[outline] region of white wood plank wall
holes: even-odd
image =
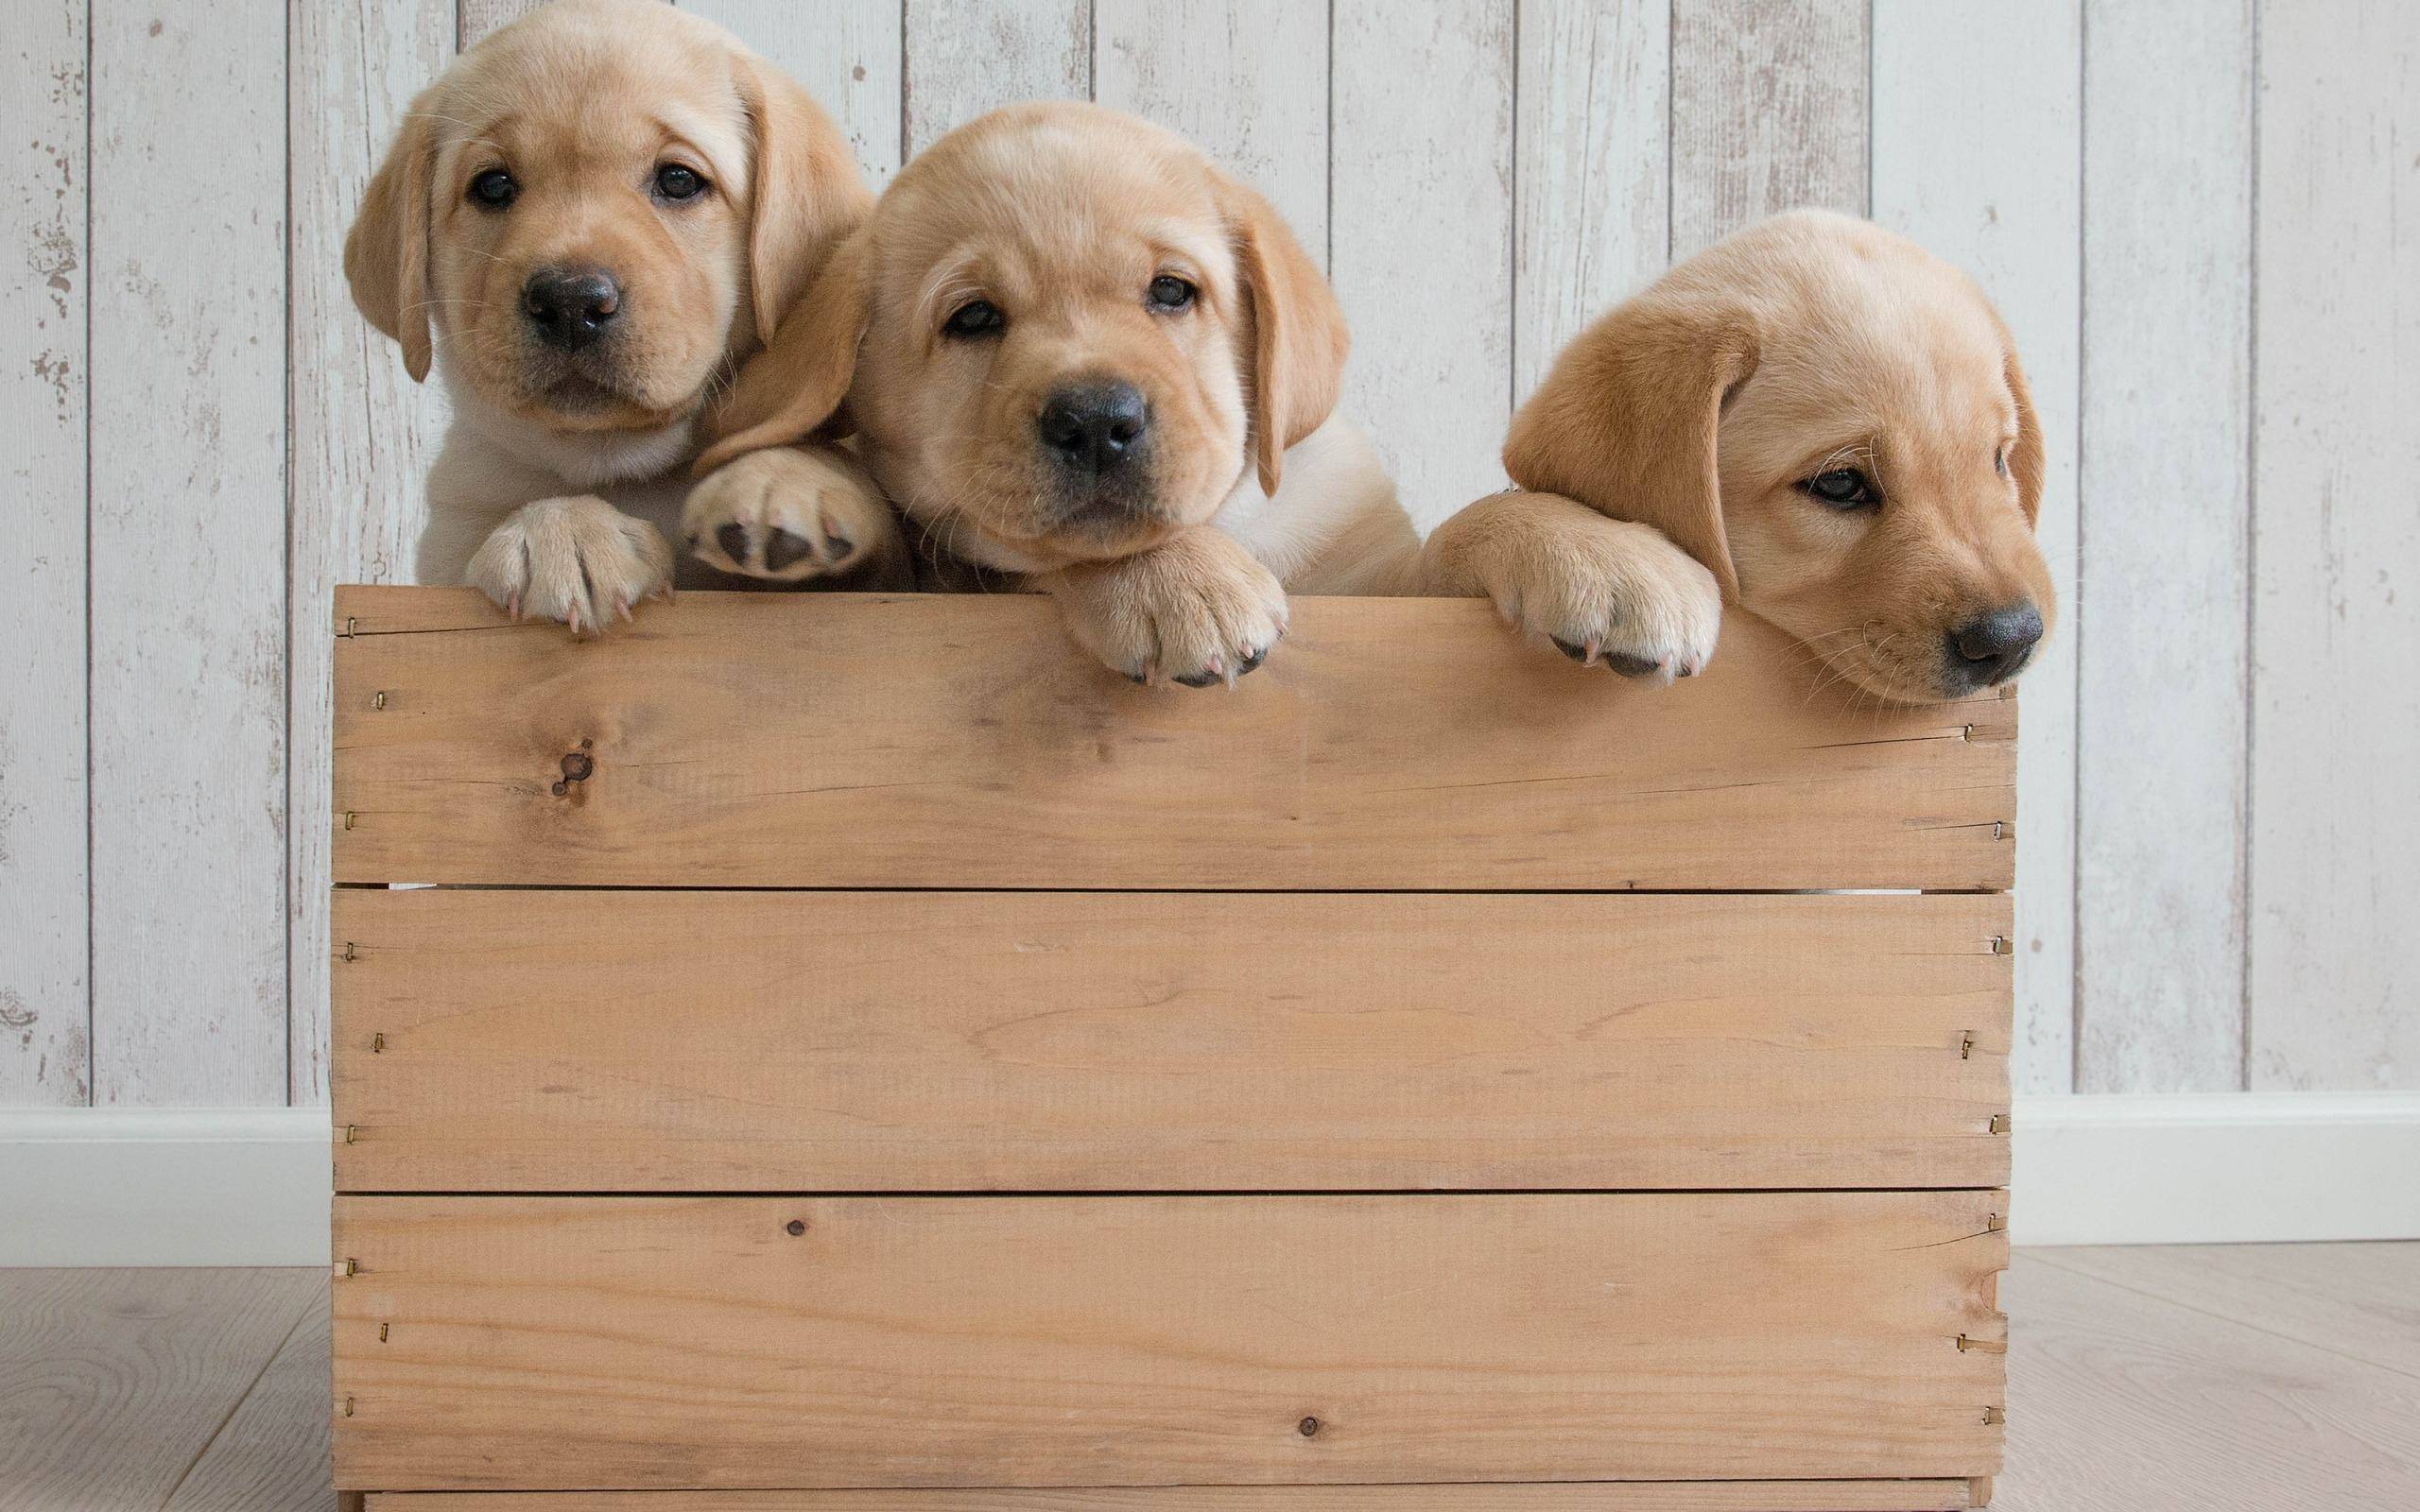
[[[1427,521],[1501,482],[1494,452],[1508,414],[1585,318],[1686,253],[1769,212],[1808,202],[1871,214],[1976,271],[2017,332],[2051,445],[2043,536],[2066,604],[2060,639],[2027,685],[2022,777],[2018,1082],[2028,1091],[2420,1089],[2420,709],[2409,683],[2420,642],[2420,7],[2388,0],[689,0],[802,77],[841,122],[873,179],[973,114],[1032,94],[1099,99],[1186,132],[1270,193],[1331,274],[1357,328],[1349,396]],[[0,323],[0,1106],[318,1104],[325,1098],[328,592],[336,581],[403,579],[443,409],[352,310],[337,253],[366,180],[417,88],[528,0],[246,0],[225,7],[79,0],[18,9],[0,117],[18,147],[0,180],[11,238]]]
[[[2078,660],[2077,1077],[2080,1091],[2218,1091],[2242,1084],[2248,614],[2246,593],[2254,175],[2253,16],[2250,0],[2086,0],[2083,85],[2083,328],[2081,490],[2098,505],[2083,517],[2085,619],[2074,638]],[[2299,916],[2322,900],[2312,895],[2290,903]],[[2324,264],[2283,277],[2325,276]]]

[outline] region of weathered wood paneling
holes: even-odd
[[[1513,0],[1465,0],[1408,8],[1392,0],[1339,0],[1333,9],[1331,278],[1356,335],[1344,390],[1344,410],[1361,420],[1394,475],[1404,503],[1424,529],[1505,483],[1496,456],[1510,416],[1509,374],[1512,320],[1512,274]]]
[[[288,336],[291,436],[288,500],[289,814],[324,815],[328,802],[334,644],[325,634],[337,582],[408,582],[424,510],[424,478],[441,440],[445,405],[434,387],[411,383],[397,347],[359,317],[340,264],[344,239],[370,180],[414,96],[455,55],[455,0],[369,0],[357,5],[296,7],[288,52],[292,309]],[[299,1105],[326,1101],[328,828],[322,822],[289,824],[289,1093]]]
[[[1868,188],[1869,0],[1696,0],[1671,8],[1671,254],[1677,261],[1768,215],[1807,205],[1864,214]]]
[[[85,7],[79,4],[29,7],[10,18],[0,96],[0,137],[11,149],[0,178],[0,207],[10,228],[6,256],[0,256],[0,469],[8,483],[0,504],[0,644],[10,647],[6,694],[0,696],[0,936],[9,943],[0,951],[0,1106],[81,1105],[90,1099],[88,934],[86,611],[87,608],[87,121]]]
[[[1190,138],[1223,166],[1267,195],[1316,261],[1325,266],[1328,234],[1329,158],[1326,145],[1330,74],[1328,20],[1324,8],[1286,0],[1097,0],[1095,9],[1095,96],[1101,104],[1141,115]]]
[[[1457,0],[1459,9],[1115,1],[692,0],[802,77],[845,125],[873,178],[981,108],[1043,93],[1101,98],[1170,121],[1267,186],[1318,253],[1333,244],[1359,340],[1348,406],[1399,463],[1411,507],[1429,519],[1493,485],[1501,417],[1580,319],[1704,241],[1788,203],[1864,204],[1978,271],[2015,324],[2052,437],[2044,540],[2066,594],[2066,627],[2028,681],[2019,901],[2020,1086],[2142,1087],[2269,1088],[2414,1085],[2393,911],[2412,889],[2391,778],[2413,733],[2360,690],[2392,685],[2411,610],[2397,370],[2420,317],[2361,292],[2402,285],[2396,105],[2413,48],[2398,9],[2342,0],[2290,8],[2056,0],[2037,26],[1988,26],[1975,5],[1850,0]],[[318,1099],[324,1086],[324,593],[333,580],[393,576],[411,536],[437,410],[353,312],[333,254],[394,113],[450,51],[532,8],[536,0],[387,0],[188,21],[77,0],[12,26],[4,111],[25,143],[8,195],[26,231],[1,350],[12,425],[0,561],[22,670],[0,719],[0,1105],[85,1101],[88,1014],[100,1020],[103,1100]],[[2057,420],[2063,360],[2083,368],[2081,436]],[[86,12],[102,75],[85,171]],[[2059,303],[2080,281],[2087,317],[2062,354]],[[2069,741],[2083,851],[2064,854]],[[2058,198],[2081,151],[2081,230]],[[2255,267],[2262,278],[2260,385],[2252,372]],[[2100,505],[2076,543],[2061,495]],[[2254,69],[2273,80],[2256,138]],[[2255,253],[2253,144],[2265,181]],[[2060,65],[2086,43],[2081,87]]]
[[[467,48],[500,27],[538,9],[544,0],[458,0],[458,35],[459,46]]]
[[[921,151],[949,130],[1001,105],[1030,98],[1090,98],[1092,94],[1092,0],[905,0],[904,81],[901,107],[907,153]]]
[[[97,4],[93,11],[91,410],[111,427],[91,449],[92,932],[95,1101],[110,1104],[280,1104],[287,1098],[285,408],[287,292],[285,6],[246,0],[207,9]]]
[[[820,0],[809,6],[791,0],[678,0],[683,8],[713,19],[795,77],[841,127],[871,183],[878,190],[904,162],[901,77],[905,0]]]
[[[1900,1188],[1999,1186],[2008,1178],[2008,1141],[1990,1123],[2007,1110],[2008,900],[2000,894],[1916,898],[897,893],[771,894],[342,889],[336,898],[342,1071],[336,1091],[341,1191],[971,1191]]]
[[[2003,889],[2011,876],[2014,701],[1989,693],[1950,704],[1877,713],[1812,688],[1807,660],[1770,627],[1737,615],[1725,625],[1726,653],[1704,675],[1672,690],[1623,685],[1518,643],[1480,601],[1296,599],[1288,645],[1232,692],[1138,689],[1073,650],[1047,602],[1030,595],[897,597],[689,593],[602,641],[576,644],[556,626],[512,625],[473,590],[342,592],[337,610],[358,633],[337,650],[337,881],[655,885],[1547,889],[1893,887]]]
[[[1561,349],[1595,316],[1658,277],[1668,266],[1670,238],[1670,0],[1527,0],[1519,6],[1514,138],[1512,402],[1517,406],[1540,383]]]
[[[2048,474],[2037,536],[2052,572],[2065,621],[2024,678],[2018,762],[2017,1035],[2011,1073],[2022,1091],[2067,1091],[2073,1081],[2076,652],[2083,631],[2076,615],[2080,501],[2077,484],[2081,201],[2080,0],[2051,0],[2020,26],[1998,25],[2005,12],[1984,0],[1879,0],[1874,14],[1873,215],[1974,273],[2002,313],[2023,356],[2046,445]]]
[[[2086,0],[2082,490],[2090,510],[2078,612],[2078,1091],[2227,1091],[2242,1084],[2247,459],[2253,24],[2249,0]]]
[[[2411,686],[2420,634],[2420,12],[2394,0],[2329,0],[2263,23],[2259,99],[2256,504],[2252,796],[2251,1079],[2256,1089],[2420,1088],[2420,969],[2410,944],[2420,917],[2420,704]]]
[[[2002,1357],[1955,1341],[2005,1336],[1992,1298],[2007,1259],[2003,1193],[1962,1192],[1604,1195],[726,1198],[345,1197],[337,1201],[337,1251],[358,1266],[335,1286],[338,1485],[389,1489],[1115,1485],[1855,1476],[1885,1463],[1912,1477],[1991,1474],[1999,1459]]]

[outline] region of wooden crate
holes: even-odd
[[[1709,674],[1667,691],[1634,687],[1518,646],[1477,602],[1300,600],[1285,650],[1231,694],[1134,690],[1074,652],[1039,599],[689,594],[585,644],[449,590],[344,589],[337,603],[334,868],[337,1475],[377,1512],[1913,1512],[1979,1505],[2001,1452],[2014,702],[1998,696],[1892,712],[1817,692],[1803,656],[1755,621],[1734,620]]]

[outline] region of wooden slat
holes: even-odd
[[[789,0],[678,0],[682,6],[729,27],[742,42],[793,76],[832,117],[849,141],[871,184],[879,189],[902,164],[901,79],[904,0],[821,0],[805,7]]]
[[[1497,455],[1509,420],[1512,297],[1509,230],[1512,207],[1513,0],[1460,0],[1409,7],[1392,0],[1340,0],[1332,6],[1331,279],[1356,338],[1343,390],[1343,409],[1365,423],[1414,521],[1426,528],[1505,484]]]
[[[904,83],[900,100],[907,155],[913,156],[957,127],[1002,105],[1031,98],[1091,98],[1092,87],[1091,0],[904,0]]]
[[[2074,1057],[2077,587],[2079,505],[2077,479],[2081,210],[2081,0],[2053,0],[2030,12],[2025,26],[1995,26],[2002,12],[1989,0],[1878,0],[1873,18],[1873,216],[1973,272],[2007,321],[2022,354],[2046,446],[2047,480],[2037,533],[2063,610],[2060,627],[2035,657],[2024,679],[2025,718],[2018,745],[2018,809],[2026,835],[2017,859],[2015,1085],[2026,1092],[2070,1091]],[[2138,952],[2154,940],[2140,933],[2121,942]]]
[[[0,258],[0,642],[10,647],[7,692],[0,698],[0,936],[9,943],[0,951],[0,1107],[78,1106],[90,1102],[88,886],[87,521],[87,7],[77,4],[12,9],[0,84],[0,130],[14,148],[0,174],[0,206],[9,228],[7,255]]]
[[[324,815],[329,799],[333,645],[323,633],[337,582],[408,582],[425,508],[423,480],[441,440],[445,407],[435,384],[412,384],[396,344],[372,328],[354,305],[342,267],[342,245],[369,181],[412,99],[452,60],[457,24],[455,0],[377,0],[365,5],[299,6],[292,9],[287,121],[294,164],[289,192],[295,250],[288,334],[292,437],[288,519],[288,715],[292,730],[286,812],[294,816]],[[327,1098],[328,993],[325,894],[329,882],[329,829],[306,820],[286,825],[289,872],[288,1095],[298,1104],[322,1104]]]
[[[538,9],[544,0],[458,0],[458,31],[460,47],[468,48],[494,31]]]
[[[2004,896],[1867,897],[514,892],[345,890],[336,897],[340,1028],[338,1188],[350,1191],[882,1191],[1523,1188],[1990,1187],[2007,1180],[2008,1139],[1988,1132],[2006,1102],[2009,959],[1991,951],[2010,920]]]
[[[1514,180],[1512,402],[1524,402],[1541,382],[1560,351],[1592,318],[1655,279],[1668,266],[1670,237],[1671,0],[1524,0],[1519,9]]]
[[[1328,18],[1323,8],[1288,0],[1095,0],[1095,98],[1101,104],[1143,116],[1180,133],[1269,198],[1314,260],[1325,267],[1330,175],[1325,142],[1329,104]]]
[[[339,1198],[337,1245],[358,1271],[336,1286],[338,1485],[379,1489],[578,1489],[1572,1480],[1981,1475],[1997,1469],[2003,1357],[1955,1343],[2004,1333],[1990,1299],[2008,1257],[1997,1193],[1025,1198]]]
[[[109,294],[91,302],[91,934],[95,1102],[122,1106],[279,1105],[287,1099],[285,520],[287,259],[285,5],[276,0],[207,7],[92,7],[92,285]]]
[[[2091,508],[2089,562],[2073,627],[2079,635],[2078,1091],[2224,1091],[2242,1086],[2245,783],[2253,15],[2250,0],[2089,0],[2084,20],[2085,210],[2081,489]],[[2273,271],[2293,284],[2337,275],[2290,266]],[[2330,756],[2331,787],[2360,780]]]
[[[2409,943],[2420,911],[2419,703],[2410,693],[2412,653],[2420,641],[2420,10],[2407,4],[2332,0],[2262,21],[2258,180],[2257,459],[2252,791],[2248,1074],[2255,1090],[2420,1088],[2420,971]]]
[[[1677,261],[1772,214],[1804,205],[1865,213],[1869,175],[1869,0],[1694,0],[1671,7],[1671,254]]]
[[[1994,696],[1903,712],[1858,711],[1813,686],[1806,658],[1761,623],[1735,617],[1710,673],[1672,690],[1628,686],[1515,642],[1480,601],[1297,600],[1290,641],[1233,692],[1133,688],[1075,649],[1040,598],[689,593],[590,644],[545,626],[513,627],[471,591],[367,589],[344,594],[337,614],[358,632],[337,648],[337,881],[815,886],[1602,888],[2006,887],[2014,702]],[[578,755],[592,774],[556,796],[566,757]]]
[[[1316,1486],[780,1491],[505,1493],[384,1493],[368,1497],[367,1512],[1962,1512],[1973,1505],[1967,1481],[1911,1480]]]

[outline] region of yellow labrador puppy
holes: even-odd
[[[439,372],[453,406],[452,429],[429,479],[429,519],[418,551],[421,582],[475,584],[509,609],[594,628],[676,580],[666,531],[679,520],[702,407],[738,362],[766,340],[835,244],[862,221],[872,199],[843,139],[800,88],[714,25],[653,0],[559,0],[475,45],[416,100],[347,239],[345,266],[356,302],[374,326],[398,341],[413,379]],[[789,510],[703,522],[703,559],[681,563],[680,581],[709,582],[737,556],[751,575],[793,580],[880,567],[890,516],[860,469],[842,455],[790,453]]]
[[[1969,277],[1907,241],[1850,216],[1802,211],[1763,222],[1694,257],[1587,328],[1515,417],[1503,458],[1519,490],[1478,502],[1437,529],[1424,553],[1427,592],[1491,596],[1515,627],[1555,643],[1566,655],[1632,676],[1689,676],[1712,656],[1724,599],[1793,632],[1839,676],[1882,697],[1916,703],[1956,696],[2017,677],[2053,620],[2052,584],[2031,533],[2043,485],[2043,442],[2021,366],[2006,328]]]
[[[861,455],[946,581],[969,566],[1054,594],[1078,641],[1134,680],[1206,686],[1253,671],[1287,626],[1286,590],[1353,593],[1417,558],[1418,540],[1368,441],[1334,410],[1348,342],[1343,318],[1324,279],[1269,204],[1175,135],[1090,104],[1041,103],[1009,107],[955,130],[912,162],[888,187],[869,222],[841,247],[768,352],[748,367],[700,469],[730,463],[701,483],[694,509],[779,490],[760,474],[786,465],[782,445],[851,424]]]

